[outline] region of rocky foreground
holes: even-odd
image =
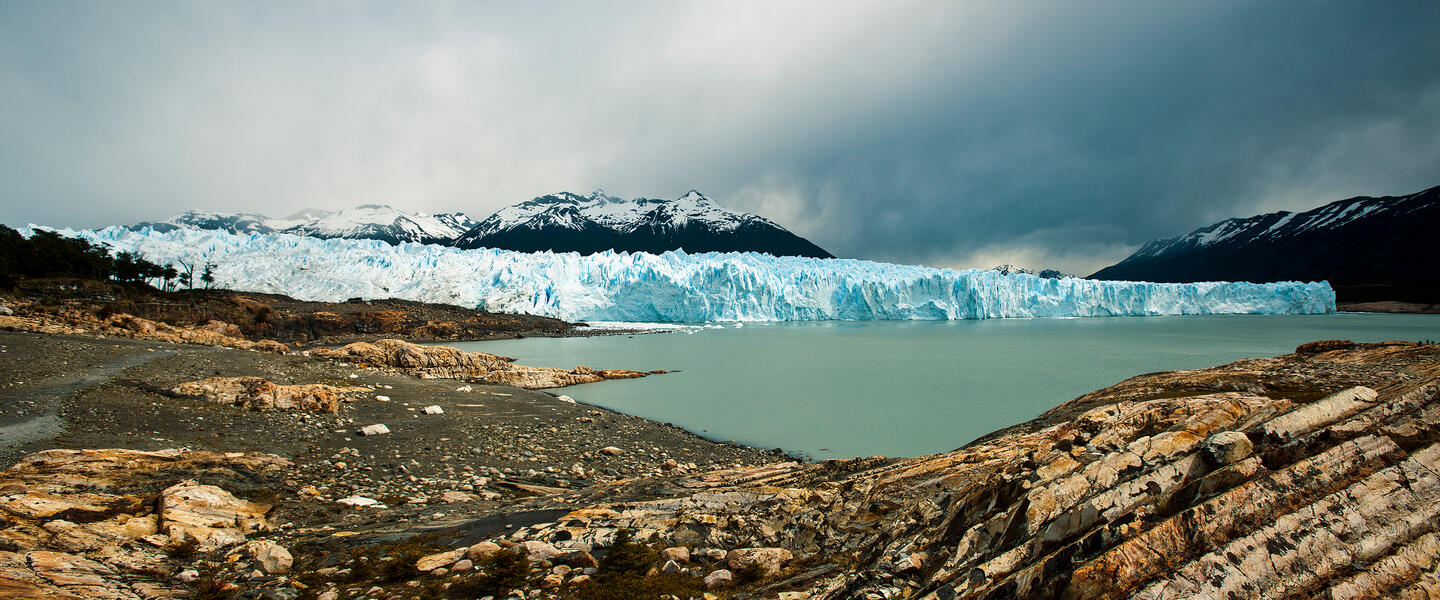
[[[28,457],[0,476],[0,598],[316,597],[321,598],[634,597],[927,598],[1428,598],[1440,592],[1440,346],[1405,343],[1361,344],[1332,341],[1306,344],[1287,356],[1242,361],[1212,369],[1143,375],[1075,399],[1035,419],[944,454],[897,460],[880,458],[699,469],[670,461],[656,474],[595,480],[567,488],[536,486],[502,504],[386,505],[371,498],[342,498],[304,486],[307,471],[280,456],[196,451],[47,451]]]

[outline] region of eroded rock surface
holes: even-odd
[[[180,327],[122,313],[101,317],[89,312],[74,310],[55,313],[28,311],[22,315],[0,315],[0,329],[51,334],[75,334],[133,338],[153,341],[217,346],[285,354],[290,351],[289,346],[273,340],[250,341],[246,339],[238,326],[218,320],[210,320],[206,324]]]
[[[272,528],[266,517],[270,505],[244,500],[226,490],[254,490],[289,467],[289,462],[271,455],[170,450],[155,452],[126,450],[51,450],[30,455],[0,475],[0,516],[5,526],[0,531],[0,598],[27,599],[109,598],[129,600],[184,597],[190,592],[167,575],[180,567],[172,553],[191,544],[200,551],[227,547]],[[279,553],[272,551],[272,562],[282,563]]]
[[[1440,347],[1405,344],[1310,343],[1288,356],[1245,360],[1217,368],[1143,375],[1083,396],[1030,421],[992,434],[951,452],[906,459],[871,458],[810,463],[788,462],[707,472],[675,466],[664,475],[607,482],[571,489],[531,487],[504,512],[545,516],[477,537],[461,536],[416,548],[403,573],[414,582],[343,580],[316,597],[411,597],[421,587],[465,582],[504,547],[525,554],[537,566],[522,587],[524,597],[553,598],[586,584],[623,530],[664,553],[652,576],[683,576],[720,597],[743,593],[755,598],[1066,598],[1436,598],[1440,579]],[[365,562],[335,558],[380,534],[399,537],[439,530],[441,516],[458,526],[488,515],[463,513],[466,500],[412,509],[407,521],[374,500],[341,530],[323,520],[272,530],[265,505],[244,492],[287,466],[266,455],[109,451],[53,451],[30,456],[0,478],[0,597],[168,597],[185,571],[164,552],[185,539],[223,548],[231,591],[281,573],[298,581],[330,580]],[[191,530],[200,525],[216,529],[209,539]]]
[[[728,549],[731,569],[757,562],[744,557],[766,547],[770,592],[800,590],[814,598],[1287,598],[1436,597],[1440,567],[1440,347],[1405,343],[1359,344],[1333,342],[1307,345],[1296,354],[1205,369],[1140,376],[1076,399],[1029,423],[1004,430],[952,452],[904,460],[862,459],[708,473],[685,480],[675,498],[593,505],[510,535],[510,541],[555,540],[606,547],[621,528],[632,529],[638,539],[699,549]],[[588,492],[593,499],[624,493],[622,484]]]
[[[199,381],[183,383],[170,391],[176,395],[193,396],[255,410],[279,409],[312,412],[337,413],[341,402],[352,400],[359,394],[372,392],[372,388],[355,386],[345,387],[317,384],[279,385],[260,377],[214,377]]]
[[[373,343],[363,342],[353,343],[338,349],[320,348],[310,351],[312,355],[337,360],[342,360],[366,366],[393,369],[420,377],[482,381],[486,383],[510,385],[527,389],[541,389],[596,382],[608,379],[627,379],[647,376],[643,372],[624,370],[595,370],[582,366],[569,370],[515,365],[512,358],[477,352],[466,352],[449,346],[427,346],[396,339],[382,339]]]

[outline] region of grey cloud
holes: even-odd
[[[953,266],[984,266],[999,260],[1088,272],[1154,237],[1175,235],[1219,218],[1268,210],[1305,208],[1349,195],[1402,193],[1440,184],[1440,6],[1430,3],[1217,2],[1188,4],[1098,1],[1083,3],[708,3],[499,5],[359,3],[293,6],[279,3],[7,3],[0,10],[0,222],[91,226],[161,217],[188,208],[268,212],[384,201],[410,210],[461,210],[478,215],[543,192],[600,188],[626,196],[677,195],[694,186],[728,205],[767,214],[839,255]]]

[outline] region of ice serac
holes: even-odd
[[[117,250],[133,250],[156,262],[191,261],[216,264],[216,286],[240,290],[286,294],[304,300],[341,301],[351,298],[396,298],[470,306],[492,311],[526,313],[570,320],[669,322],[832,320],[922,320],[1204,314],[1313,314],[1334,312],[1334,292],[1325,282],[1167,284],[1044,278],[986,270],[951,270],[844,259],[782,257],[753,253],[601,253],[584,256],[573,253],[525,253],[488,249],[465,250],[412,243],[393,245],[371,240],[323,239],[283,234],[239,234],[191,229],[166,230],[111,228],[62,233],[81,236]]]

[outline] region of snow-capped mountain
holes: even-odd
[[[225,231],[233,233],[287,233],[322,238],[375,239],[390,243],[411,242],[446,245],[475,225],[474,221],[462,213],[445,213],[430,215],[404,212],[385,205],[363,205],[352,209],[337,211],[306,209],[284,218],[272,218],[250,213],[218,213],[203,211],[188,211],[166,221],[137,223],[133,228],[149,227],[158,231],[168,231],[181,227]]]
[[[188,211],[165,221],[137,223],[132,229],[150,228],[164,233],[181,227],[245,234],[287,233],[320,238],[375,239],[394,244],[412,242],[452,246],[468,249],[484,247],[528,252],[543,251],[593,253],[608,250],[658,253],[682,248],[688,252],[762,252],[780,256],[834,257],[829,253],[762,216],[725,209],[695,190],[675,200],[640,198],[625,200],[597,191],[587,197],[563,191],[508,206],[478,223],[462,213],[421,214],[404,212],[385,205],[365,205],[338,212],[310,208],[280,219],[256,214]]]
[[[1225,220],[1177,237],[1149,242],[1125,260],[1090,275],[1090,279],[1159,281],[1163,282],[1329,280],[1342,301],[1397,300],[1434,302],[1440,299],[1440,253],[1435,252],[1435,233],[1440,225],[1440,186],[1404,196],[1350,198],[1298,213],[1285,211]]]
[[[997,271],[1003,275],[1018,274],[1034,275],[1043,279],[1053,279],[1074,278],[1074,275],[1068,274],[1055,269],[1043,269],[1038,271],[1024,268],[1009,264],[1003,264],[991,268],[990,270]]]
[[[355,208],[318,216],[307,222],[280,231],[322,238],[375,239],[393,243],[405,241],[432,244],[447,244],[476,224],[462,213],[445,213],[430,215],[403,212],[386,205],[362,205]]]
[[[762,252],[780,256],[834,257],[829,253],[762,216],[725,209],[699,192],[693,190],[674,200],[640,198],[625,200],[597,191],[586,197],[566,192],[539,197],[503,208],[455,240],[453,245],[463,248],[485,247],[529,252],[546,250],[587,254],[609,250],[658,253],[682,248],[688,252]]]
[[[165,221],[153,222],[148,221],[137,223],[134,228],[150,227],[159,231],[169,231],[182,227],[212,230],[219,230],[235,233],[257,233],[268,234],[277,231],[266,216],[250,213],[218,213],[206,211],[190,210]]]

